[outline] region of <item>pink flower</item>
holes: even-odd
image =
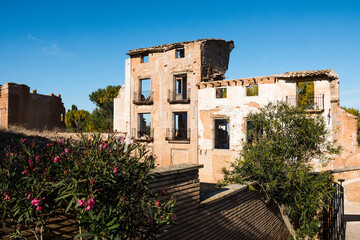
[[[63,141],[59,139],[60,140],[57,140],[58,145],[59,144],[62,144],[63,142]]]
[[[23,143],[24,143],[28,140],[25,138],[20,141]]]
[[[53,145],[51,143],[46,143],[48,144],[45,146],[49,147]]]
[[[22,172],[22,175],[25,175],[27,172],[27,170],[26,170]]]
[[[30,159],[27,161],[31,164],[33,162],[32,159]]]
[[[84,200],[78,199],[77,199],[79,206],[81,206],[86,202]]]
[[[89,153],[85,150],[83,150],[83,154],[86,155]]]
[[[123,136],[120,136],[120,139],[121,141],[125,139]]]
[[[88,206],[87,205],[86,211],[90,210],[95,207],[95,201],[91,198],[87,200],[89,201],[87,202]]]
[[[31,204],[35,206],[39,206],[40,204],[40,200],[38,198],[34,198],[31,202]]]
[[[65,153],[69,153],[71,151],[69,149],[65,149]]]
[[[27,199],[29,200],[31,196],[31,194],[28,194]]]
[[[54,159],[54,163],[58,163],[56,162],[60,161],[60,157],[58,156],[57,155]]]
[[[117,168],[116,166],[113,171],[113,173],[116,173],[118,169]]]
[[[102,147],[103,150],[106,150],[107,148],[107,144],[104,144]]]
[[[96,180],[91,180],[90,182],[91,186],[95,181]]]
[[[4,200],[6,201],[10,200],[10,196],[6,195],[8,194],[6,192],[5,195]]]
[[[42,208],[41,206],[37,206],[36,210],[38,211],[43,209]]]

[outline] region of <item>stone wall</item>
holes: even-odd
[[[265,203],[262,199],[263,195],[256,191],[249,191],[247,186],[241,185],[232,185],[211,193],[205,194],[200,200],[200,186],[198,170],[202,165],[186,164],[183,164],[175,166],[160,168],[154,172],[155,180],[149,186],[154,192],[160,189],[165,190],[168,199],[171,195],[176,199],[176,203],[174,211],[177,216],[176,224],[168,226],[167,231],[161,235],[161,239],[225,239],[229,240],[234,239],[288,239],[289,235],[288,231],[281,217],[280,211],[274,202]]]
[[[60,95],[55,96],[54,94],[46,95],[37,94],[36,89],[31,92],[28,86],[22,84],[6,83],[0,88],[0,121],[1,127],[7,128],[11,125],[18,125],[26,128],[43,130],[41,129],[64,128],[65,126],[64,121],[65,109]]]

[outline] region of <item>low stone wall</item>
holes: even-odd
[[[160,189],[165,191],[168,198],[172,195],[176,199],[176,203],[174,211],[177,216],[175,225],[168,226],[165,233],[161,234],[161,239],[225,239],[229,240],[234,239],[288,239],[289,235],[288,231],[281,217],[281,214],[276,204],[272,202],[267,203],[262,200],[263,195],[256,191],[249,191],[247,186],[237,184],[229,186],[212,193],[209,193],[204,196],[205,200],[200,201],[200,185],[198,177],[198,170],[203,165],[183,164],[169,167],[159,168],[154,173],[155,179],[149,186],[154,192]]]

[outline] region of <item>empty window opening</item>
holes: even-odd
[[[175,78],[175,84],[174,82],[175,88],[175,94],[176,94],[175,98],[176,100],[185,99],[187,98],[187,76],[185,75],[176,75]]]
[[[140,138],[146,136],[150,137],[151,133],[151,114],[149,113],[141,113],[139,114],[139,118],[138,137]]]
[[[229,149],[229,120],[227,119],[215,119],[215,149]]]
[[[149,55],[147,54],[145,54],[141,56],[141,63],[147,63],[149,60]]]
[[[141,99],[139,100],[143,101],[150,100],[151,88],[151,82],[150,78],[146,79],[142,79],[141,78],[140,83]]]
[[[258,85],[249,85],[251,86],[247,86],[246,89],[246,96],[258,96]]]
[[[173,123],[174,139],[179,140],[184,140],[188,139],[187,122],[187,112],[176,112],[178,113],[173,113]]]
[[[185,56],[185,49],[178,49],[174,52],[176,53],[176,58],[184,58]]]
[[[217,88],[216,91],[216,98],[227,98],[227,88]]]
[[[306,82],[298,82],[297,85],[297,103],[298,107],[305,109],[314,109],[316,108],[315,104],[314,85],[314,81],[308,81]]]

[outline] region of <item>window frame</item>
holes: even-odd
[[[228,117],[217,117],[213,119],[214,128],[213,135],[213,148],[219,150],[230,150],[230,118]],[[224,144],[227,144],[227,147],[217,147],[222,144],[221,141],[217,144],[217,139],[219,139],[220,138],[218,134],[219,134],[219,128],[220,124],[217,125],[216,122],[219,121],[226,121],[226,125],[227,138],[227,142]]]
[[[138,137],[140,138],[145,137],[151,137],[152,121],[151,112],[140,112],[142,113],[138,113],[138,119],[137,124],[139,135]],[[147,135],[147,130],[144,132],[141,131],[141,118],[145,119],[145,120],[147,119],[142,116],[142,117],[140,116],[145,114],[149,114],[150,118],[149,131]],[[147,125],[145,125],[146,127],[147,129]],[[146,124],[146,121],[145,122]]]
[[[252,97],[259,96],[259,85],[257,84],[251,84],[245,87],[246,93],[246,97]],[[253,88],[251,87],[255,87],[257,88],[256,95],[248,95],[248,89]]]
[[[175,49],[175,58],[178,59],[185,58],[185,49],[183,48],[177,48],[179,49]]]
[[[216,99],[222,99],[227,98],[227,88],[225,87],[217,87],[219,88],[215,88],[215,95]],[[218,90],[220,90],[220,94],[218,98]],[[225,96],[224,98],[224,94],[225,92]]]
[[[145,63],[149,62],[149,54],[142,54],[141,57],[141,63]]]

